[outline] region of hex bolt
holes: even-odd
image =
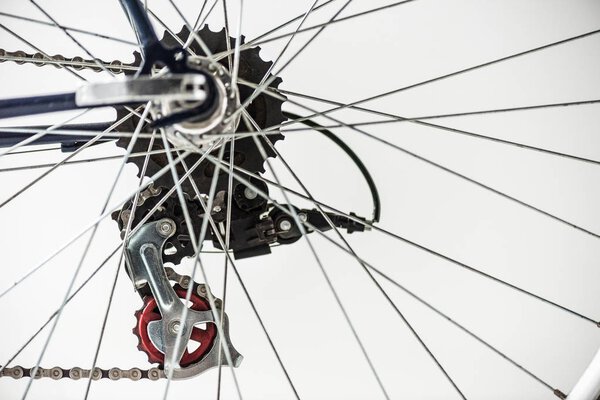
[[[166,236],[170,234],[174,228],[171,222],[165,220],[165,221],[160,222],[158,228],[160,234]]]
[[[292,227],[292,225],[290,221],[286,219],[284,219],[279,222],[279,228],[283,231],[289,231]]]
[[[169,324],[169,330],[172,335],[177,335],[181,329],[181,325],[180,321],[176,320]]]
[[[249,187],[246,187],[244,191],[244,195],[246,199],[252,200],[256,198],[258,194],[258,193]]]

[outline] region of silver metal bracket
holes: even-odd
[[[93,83],[83,86],[76,91],[75,98],[76,104],[81,107],[136,103],[142,103],[150,101],[161,102],[192,102],[196,105],[206,100],[208,91],[206,77],[201,74],[192,73],[188,74],[173,74],[161,76],[149,77],[145,76],[103,83]]]
[[[162,219],[144,225],[129,239],[126,251],[126,261],[136,290],[148,286],[157,303],[162,319],[151,322],[148,326],[148,333],[153,343],[165,356],[165,371],[173,370],[173,379],[185,379],[196,375],[210,368],[218,366],[219,360],[219,343],[223,343],[229,350],[234,366],[238,366],[243,358],[230,343],[227,316],[223,318],[223,337],[216,337],[212,348],[206,356],[196,364],[181,368],[178,362],[183,355],[191,336],[194,325],[216,322],[212,311],[197,311],[186,307],[171,285],[163,264],[162,258],[163,246],[167,239],[175,234],[176,227],[173,221],[169,219]],[[227,365],[226,357],[221,352],[221,364]],[[178,360],[175,364],[171,365],[171,360]],[[180,320],[185,312],[185,321]],[[178,333],[181,338],[177,344]],[[209,290],[204,284],[205,292]],[[220,305],[216,311],[220,313]]]

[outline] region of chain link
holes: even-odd
[[[34,376],[34,379],[49,378],[56,380],[66,378],[74,380],[85,379],[91,378],[94,380],[105,379],[109,379],[114,381],[122,379],[129,379],[133,381],[137,381],[143,379],[156,380],[166,378],[165,371],[155,367],[145,370],[137,368],[132,368],[127,370],[115,367],[108,369],[94,368],[93,374],[90,369],[85,369],[77,367],[66,369],[60,367],[46,368],[39,367],[35,371],[35,367],[31,368],[24,368],[19,365],[14,367],[7,367],[0,371],[0,377],[11,377],[14,379],[18,379],[30,377]]]
[[[115,367],[108,369],[104,369],[97,367],[93,370],[76,367],[68,369],[59,367],[47,368],[38,367],[26,368],[20,366],[0,368],[0,378],[5,377],[10,377],[14,379],[20,379],[34,376],[34,379],[49,378],[56,380],[66,378],[74,380],[87,379],[92,375],[92,380],[107,379],[115,381],[123,379],[128,379],[135,381],[146,379],[153,381],[166,378],[164,370],[158,368],[142,369],[138,368],[122,369]],[[179,274],[169,267],[165,267],[165,271],[169,280],[177,283],[185,289],[188,288],[193,279],[189,276]],[[204,288],[202,284],[199,288]]]
[[[27,63],[39,66],[52,65],[58,68],[63,68],[68,67],[77,70],[89,69],[98,72],[102,71],[98,63],[102,64],[105,68],[115,74],[128,73],[135,73],[138,69],[139,61],[138,53],[135,53],[136,60],[131,64],[127,64],[117,60],[111,62],[107,62],[100,60],[88,60],[78,57],[67,58],[61,55],[48,56],[38,52],[31,54],[21,51],[11,52],[0,48],[0,62],[12,61],[18,64],[23,64]]]

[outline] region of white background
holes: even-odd
[[[599,28],[600,4],[596,1],[449,1],[421,0],[327,27],[281,75],[283,88],[342,102],[350,102]],[[589,316],[599,318],[599,240],[349,130],[338,130],[368,165],[380,189],[384,206],[380,226]],[[600,344],[599,330],[593,325],[379,233],[373,232],[348,236],[357,253],[554,386],[568,393]],[[272,256],[240,261],[236,264],[302,399],[376,399],[382,396],[305,242],[274,249]],[[600,233],[600,169],[595,165],[404,123],[368,126],[363,129],[592,231]],[[419,116],[599,98],[600,37],[594,36],[367,103],[363,106],[404,116]],[[118,169],[119,160],[61,167],[2,208],[1,291],[45,259],[97,217]],[[459,397],[355,261],[314,233],[311,238],[352,319],[390,396],[395,399],[450,399]],[[381,283],[469,399],[550,399],[553,393],[391,285]],[[446,119],[432,122],[589,158],[600,159],[598,106],[592,105]],[[60,304],[87,239],[78,241],[1,299],[0,364],[12,356]],[[277,147],[317,198],[340,209],[370,216],[370,197],[361,176],[342,151],[316,133],[292,132]],[[244,399],[281,399],[294,397],[235,278],[230,274],[227,303],[233,345],[246,357],[236,372]],[[90,368],[117,263],[114,259],[65,310],[41,365]],[[133,312],[142,305],[125,275],[120,277],[99,360],[99,367],[149,367],[132,334]],[[135,40],[117,1],[39,1],[59,23]],[[73,90],[82,83],[63,70],[5,63],[0,66],[2,98]],[[249,1],[244,2],[242,31],[250,39],[308,10],[312,1]],[[47,53],[88,57],[59,30],[1,17],[0,22]],[[90,398],[162,399],[165,382],[94,381]],[[77,282],[88,276],[120,241],[114,221],[102,223]],[[82,399],[86,382],[35,381],[27,399]],[[168,398],[215,398],[217,370],[211,370],[196,379],[172,384]],[[100,59],[131,61],[134,47],[76,34],[77,38]],[[66,155],[56,151],[0,158],[0,168],[60,161]],[[45,171],[0,172],[3,200]],[[205,256],[212,291],[221,297],[223,255]],[[2,0],[0,10],[42,20],[46,17],[29,2]],[[176,32],[183,24],[168,2],[152,0],[148,4]],[[124,198],[137,185],[136,169],[128,166],[118,184],[112,204]],[[33,367],[48,333],[44,331],[14,363]],[[0,379],[0,398],[21,398],[27,380]],[[2,122],[2,126],[63,122],[71,114],[63,113]],[[308,25],[327,21],[344,2],[339,0],[309,18]],[[0,32],[1,49],[33,51],[5,31]],[[80,158],[124,153],[111,143],[86,150]],[[342,16],[373,8],[387,2],[354,0]],[[349,123],[381,118],[349,110],[335,115]],[[263,46],[262,59],[275,59],[287,41],[281,40]],[[202,2],[177,1],[189,20],[194,21]],[[223,370],[224,399],[237,398],[229,371]],[[295,38],[284,59],[292,55],[313,35],[307,32]],[[209,21],[215,32],[223,27],[220,1]],[[230,25],[237,25],[239,1],[228,1]],[[87,120],[108,120],[111,111],[93,111]],[[276,160],[280,177],[291,187],[298,187]],[[82,72],[90,80],[107,80],[102,74]],[[330,106],[296,99],[313,108],[326,109]],[[186,261],[179,271],[190,272],[192,263]]]

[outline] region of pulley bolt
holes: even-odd
[[[298,216],[299,220],[303,222],[306,222],[307,220],[307,215],[304,213],[299,213]]]
[[[283,231],[289,231],[292,227],[292,225],[290,221],[286,219],[283,219],[279,224],[279,228]]]
[[[246,198],[247,199],[252,200],[256,198],[258,194],[257,193],[257,192],[252,189],[248,187],[246,187],[244,191],[244,195]]]
[[[165,234],[169,234],[171,232],[172,228],[172,225],[167,221],[165,221],[160,224],[160,229],[161,233]]]
[[[214,206],[212,210],[214,213],[218,213],[221,212],[222,208],[219,206]]]
[[[169,325],[169,329],[171,333],[171,334],[176,335],[178,334],[181,328],[181,326],[180,321],[174,321]]]

